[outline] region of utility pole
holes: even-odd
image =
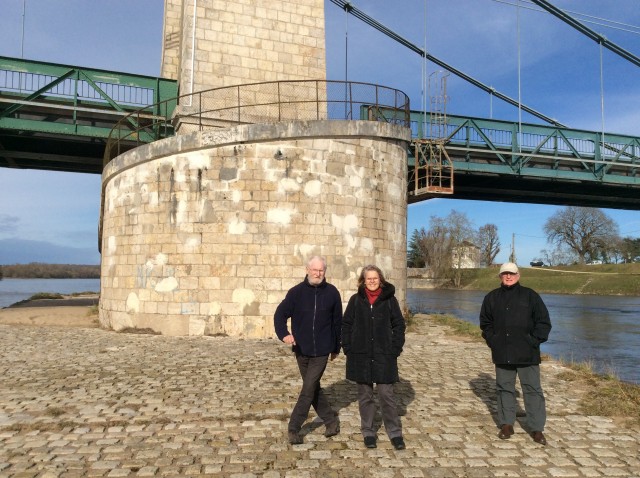
[[[24,39],[25,27],[26,7],[26,0],[23,0],[23,5],[22,24],[21,45],[21,58],[24,59]]]
[[[515,263],[516,263],[515,241],[515,233],[512,233],[512,238],[511,253],[509,259],[510,262]]]

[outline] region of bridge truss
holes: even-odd
[[[448,115],[443,148],[451,162],[456,184],[455,191],[450,197],[532,203],[576,205],[640,210],[640,138],[635,137],[540,125]],[[409,161],[409,203],[439,196],[435,191],[423,191],[414,184],[415,170],[420,167],[420,156],[414,153]],[[411,112],[411,121],[414,144],[420,146],[429,135],[425,130],[423,112]]]
[[[162,101],[177,96],[177,84],[174,80],[12,58],[0,57],[0,167],[27,168],[96,173],[102,173],[102,160],[106,141],[112,128],[121,118],[128,117],[131,122],[151,122],[159,116],[166,117],[171,112],[155,110],[152,105],[174,108],[176,103]],[[140,114],[133,117],[127,116],[130,112],[143,109]]]

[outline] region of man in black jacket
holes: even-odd
[[[290,289],[285,298],[276,309],[274,316],[275,331],[279,339],[293,347],[303,382],[302,388],[288,424],[288,439],[291,444],[302,444],[300,430],[307,418],[311,405],[326,426],[325,436],[330,437],[339,434],[339,421],[322,390],[320,382],[329,358],[333,361],[339,352],[342,315],[342,303],[339,291],[325,280],[326,262],[323,257],[315,256],[308,261],[304,281]],[[291,318],[291,332],[287,327],[287,321]]]
[[[543,431],[546,420],[545,400],[540,381],[540,344],[548,340],[551,324],[547,308],[538,294],[531,289],[520,285],[518,268],[516,264],[509,262],[501,266],[499,275],[502,287],[495,289],[485,296],[480,313],[480,325],[483,337],[490,348],[496,372],[497,412],[500,431],[498,435],[500,439],[509,439],[514,433],[513,425],[516,418],[516,393],[515,386],[516,376],[520,379],[528,427],[534,441],[543,445],[547,443]]]

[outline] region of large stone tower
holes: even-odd
[[[324,81],[324,23],[323,0],[166,0],[163,75],[179,78],[181,95],[218,87],[210,93],[182,98],[174,120],[178,135],[136,148],[113,159],[103,171],[102,269],[100,323],[118,329],[126,327],[150,328],[171,335],[221,334],[257,337],[273,336],[272,315],[288,289],[303,279],[306,260],[317,253],[328,259],[327,279],[339,288],[345,302],[355,290],[360,267],[372,263],[381,267],[404,303],[406,291],[406,146],[411,134],[405,126],[379,121],[329,120],[333,85]],[[359,103],[358,112],[367,111],[370,119],[378,118],[381,108]],[[380,98],[378,87],[358,85],[365,97]],[[207,113],[200,105],[207,101]]]
[[[165,0],[165,13],[162,76],[179,80],[181,95],[218,87],[269,81],[302,80],[326,80],[325,49],[324,0]]]

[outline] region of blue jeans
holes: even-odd
[[[317,414],[323,421],[326,426],[337,419],[335,413],[330,406],[328,401],[320,385],[320,381],[325,370],[328,360],[328,355],[316,357],[305,356],[300,354],[296,354],[296,358],[298,366],[303,383],[297,402],[292,412],[287,430],[298,433],[308,416],[311,407],[312,405]]]

